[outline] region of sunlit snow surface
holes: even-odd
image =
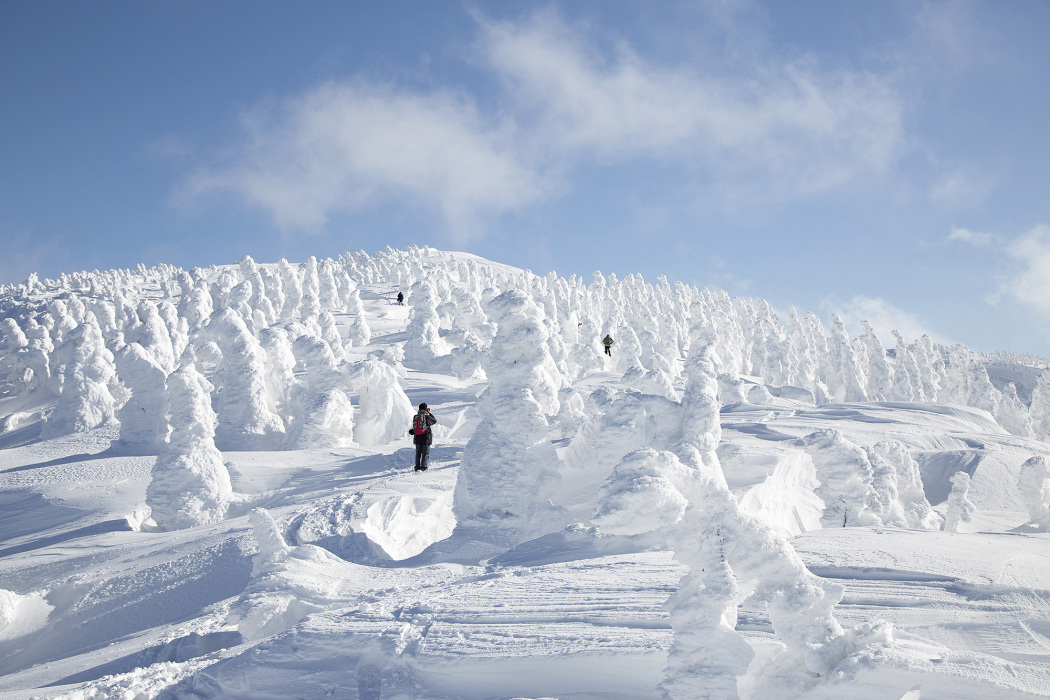
[[[659,531],[679,517],[671,498],[661,513],[636,485],[651,475],[637,461],[597,474],[590,466],[663,440],[658,422],[675,401],[655,392],[644,410],[629,407],[588,445],[571,444],[589,416],[570,415],[568,386],[548,440],[562,463],[558,502],[580,524],[521,543],[478,527],[455,531],[453,496],[461,457],[483,418],[474,408],[488,385],[470,354],[441,355],[427,367],[426,312],[445,335],[449,311],[435,302],[455,295],[438,288],[429,308],[415,312],[420,334],[400,382],[412,405],[425,401],[438,419],[428,472],[415,473],[407,423],[393,442],[271,451],[222,451],[234,493],[221,522],[159,532],[148,518],[146,491],[157,455],[129,454],[116,423],[42,440],[42,418],[57,400],[45,391],[0,397],[0,698],[659,698],[672,636],[666,603],[685,572]],[[747,376],[742,394],[723,405],[717,456],[741,510],[782,531],[813,573],[845,588],[834,614],[844,628],[891,622],[890,639],[851,656],[805,692],[815,698],[1050,698],[1050,534],[1032,523],[1018,484],[1022,463],[1050,451],[1043,441],[1010,433],[982,409],[937,402],[817,403]],[[915,526],[832,526],[818,493],[821,475],[830,482],[849,460],[884,441],[899,442],[916,465],[936,524],[946,511],[954,473],[967,472],[976,514],[954,534]],[[408,341],[412,307],[395,305],[396,290],[422,277],[416,268],[402,279],[361,280],[358,290],[370,334],[368,345],[345,344],[343,364],[351,367],[379,349],[397,350]],[[748,600],[740,609],[736,627],[756,653],[738,688],[739,698],[791,698],[797,690],[761,685],[762,668],[780,649],[763,606]],[[618,354],[606,362],[595,337],[593,357],[577,352],[575,390],[584,396],[637,384]],[[625,504],[607,535],[590,520],[603,503]],[[332,313],[344,340],[357,320],[356,302]],[[802,437],[837,430],[838,447],[807,447]],[[468,331],[486,344],[497,331],[478,324]],[[464,330],[441,342],[469,350]],[[843,506],[844,519],[865,512]]]

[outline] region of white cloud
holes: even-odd
[[[1050,226],[1039,225],[1007,246],[1007,254],[1017,262],[1019,268],[1001,288],[1000,292],[1012,298],[1042,315],[1050,317]]]
[[[902,100],[890,79],[859,71],[825,71],[812,58],[786,62],[772,59],[714,74],[695,64],[657,66],[621,43],[612,58],[604,55],[579,27],[571,27],[552,11],[518,23],[479,20],[481,68],[495,75],[505,90],[482,100],[452,90],[430,91],[376,84],[362,78],[324,85],[276,105],[263,106],[244,118],[244,137],[227,164],[204,169],[186,181],[180,191],[186,200],[213,193],[231,194],[267,213],[283,229],[321,229],[332,214],[400,201],[438,211],[460,239],[477,232],[486,217],[520,209],[555,195],[559,175],[580,164],[607,164],[639,159],[689,166],[712,195],[751,203],[790,199],[840,188],[857,181],[885,175],[903,151]]]
[[[999,241],[999,237],[993,234],[981,232],[976,232],[965,228],[957,227],[953,227],[951,232],[947,238],[950,241],[957,241],[969,244],[979,248]]]
[[[996,58],[987,38],[987,33],[982,26],[975,12],[977,5],[971,2],[936,2],[927,0],[916,5],[917,11],[914,18],[914,28],[913,47],[909,57],[912,62],[921,62],[926,70],[953,73],[961,73],[973,66],[994,62]]]
[[[486,121],[469,98],[449,92],[422,94],[356,81],[348,83],[329,83],[274,108],[263,107],[244,119],[246,137],[231,165],[200,172],[185,184],[184,194],[195,196],[216,192],[232,193],[267,212],[280,228],[317,229],[335,212],[355,210],[382,201],[404,200],[439,210],[455,234],[469,237],[484,214],[517,209],[539,198],[544,190],[537,171],[518,160],[512,126]]]
[[[889,79],[867,73],[823,70],[812,59],[784,63],[771,61],[732,74],[712,74],[692,65],[664,67],[651,64],[623,44],[613,59],[607,59],[550,11],[523,23],[483,22],[485,58],[507,85],[522,112],[534,119],[542,143],[555,144],[579,158],[594,157],[605,161],[650,158],[686,163],[704,171],[722,186],[742,186],[746,181],[766,195],[791,197],[834,189],[860,177],[883,175],[899,156],[903,147],[902,100]]]
[[[975,205],[985,201],[998,185],[1000,177],[998,173],[979,172],[973,167],[954,166],[939,174],[937,179],[932,185],[930,192],[931,199],[940,203],[955,206]]]
[[[910,342],[924,335],[928,335],[936,342],[947,345],[953,345],[954,341],[929,330],[925,323],[915,314],[900,308],[881,298],[875,297],[855,296],[847,302],[836,299],[826,299],[823,305],[828,313],[837,313],[842,319],[851,335],[855,337],[862,332],[861,321],[869,321],[875,333],[886,347],[891,348],[896,344],[892,331],[896,330],[905,340]]]

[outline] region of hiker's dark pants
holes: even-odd
[[[609,355],[611,358],[611,346],[605,346],[605,354]]]
[[[415,468],[420,469],[427,468],[428,464],[430,445],[424,443],[420,444],[415,444]]]

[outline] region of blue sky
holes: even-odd
[[[275,2],[69,2],[0,0],[0,283],[19,282],[28,275],[165,262],[185,267],[235,262],[248,253],[261,263],[417,244],[468,251],[542,274],[640,273],[767,299],[783,312],[790,307],[872,320],[888,344],[890,327],[976,348],[1050,354],[1050,3],[1040,0],[1001,2],[840,2],[835,0],[670,2]]]

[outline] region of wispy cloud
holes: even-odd
[[[894,347],[895,341],[892,332],[897,331],[906,340],[911,341],[928,334],[935,342],[951,345],[955,342],[932,331],[924,321],[915,314],[894,305],[884,299],[878,297],[854,296],[848,301],[831,298],[824,301],[823,306],[828,313],[837,313],[843,320],[849,332],[855,336],[862,332],[861,320],[870,323],[875,333],[886,347]]]
[[[1000,241],[1000,238],[994,234],[974,231],[965,228],[957,227],[953,227],[951,233],[947,236],[947,240],[965,243],[980,248]]]
[[[890,79],[868,73],[824,70],[812,58],[784,64],[770,61],[729,74],[712,72],[699,65],[655,66],[622,42],[614,56],[605,56],[551,11],[521,23],[483,22],[483,47],[488,63],[503,80],[520,113],[533,123],[540,143],[557,145],[559,152],[606,162],[645,158],[688,164],[722,185],[742,186],[749,181],[761,193],[791,197],[834,189],[860,177],[884,174],[900,154],[903,146],[902,101]]]
[[[997,172],[978,171],[975,167],[946,166],[939,169],[930,191],[930,198],[936,202],[953,206],[973,206],[985,201],[988,197],[999,185],[1000,177]]]
[[[1000,287],[1000,296],[1004,295],[1017,301],[1046,318],[1050,318],[1050,226],[1039,225],[1010,243],[1006,249],[1007,254],[1017,265],[1016,272]]]
[[[484,117],[468,96],[448,91],[421,93],[359,81],[326,84],[276,107],[262,107],[244,118],[245,137],[230,165],[201,171],[184,184],[183,194],[193,197],[211,193],[230,193],[267,212],[281,229],[320,229],[332,214],[401,199],[439,211],[454,233],[467,238],[486,213],[514,210],[543,196],[539,170],[520,161],[513,126]]]
[[[462,89],[422,90],[355,78],[323,85],[277,105],[261,106],[243,119],[243,138],[227,163],[202,169],[184,183],[179,194],[189,201],[208,194],[230,194],[267,213],[281,229],[321,229],[332,215],[401,200],[438,212],[460,239],[476,233],[488,216],[519,210],[565,192],[560,176],[582,165],[599,166],[642,160],[686,168],[709,193],[757,201],[786,200],[821,193],[887,174],[903,150],[902,99],[890,77],[859,71],[824,69],[812,56],[790,61],[749,59],[727,73],[696,64],[661,65],[648,60],[621,40],[613,52],[602,51],[583,29],[571,25],[555,12],[547,10],[518,23],[477,18],[480,68],[496,77],[502,90],[483,99]]]

